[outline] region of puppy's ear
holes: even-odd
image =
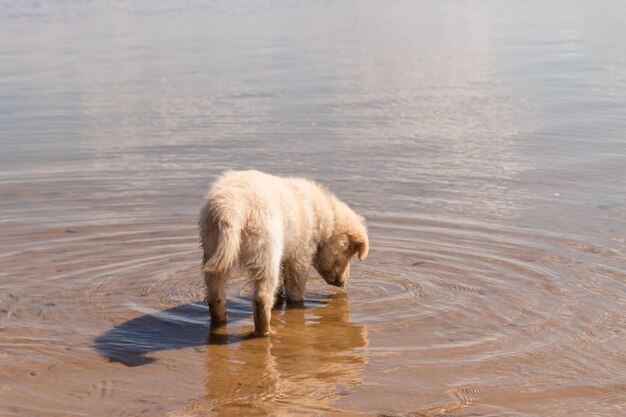
[[[361,261],[365,260],[367,256],[369,249],[369,243],[367,233],[364,227],[363,229],[352,230],[348,232],[348,237],[351,245],[357,250],[359,259]]]

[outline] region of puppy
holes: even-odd
[[[199,234],[204,255],[202,265],[212,325],[226,322],[226,281],[230,271],[236,268],[247,274],[252,283],[255,335],[269,335],[271,311],[276,294],[282,286],[288,302],[302,302],[309,270],[312,264],[328,284],[343,287],[349,277],[349,262],[356,253],[362,262],[367,256],[369,243],[363,219],[331,193],[314,182],[299,178],[283,178],[252,170],[250,171],[227,171],[214,184],[199,215]]]

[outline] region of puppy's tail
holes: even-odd
[[[211,231],[214,235],[214,240],[215,245],[211,255],[208,258],[207,249],[205,246],[205,258],[203,259],[202,270],[205,272],[211,272],[224,273],[230,270],[236,262],[238,258],[241,241],[241,231],[242,227],[236,216],[218,216],[215,220]]]

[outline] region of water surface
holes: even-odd
[[[157,0],[146,2],[0,2],[0,416],[148,415],[153,416],[253,415],[530,416],[614,416],[626,414],[626,5],[612,1],[355,2],[168,2]],[[245,337],[253,329],[249,293],[239,278],[229,287],[229,324],[211,334],[200,275],[196,217],[209,184],[225,169],[254,168],[282,175],[306,176],[323,183],[367,218],[372,248],[366,263],[354,263],[350,286],[344,291],[327,286],[312,272],[304,307],[275,310],[270,340]]]

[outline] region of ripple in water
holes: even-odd
[[[129,411],[156,411],[161,405],[157,393],[171,391],[177,400],[170,406],[182,412],[264,413],[293,408],[330,413],[412,410],[413,415],[432,415],[471,407],[477,414],[503,413],[519,402],[532,413],[534,404],[584,401],[618,407],[623,395],[624,342],[626,278],[623,255],[613,249],[567,236],[479,223],[453,223],[449,219],[372,215],[368,218],[372,243],[372,254],[366,263],[356,263],[347,291],[333,289],[312,274],[304,308],[280,308],[273,316],[275,333],[270,340],[248,339],[252,326],[249,293],[242,279],[236,277],[229,288],[228,328],[211,332],[198,269],[199,255],[193,217],[181,218],[170,230],[150,231],[141,222],[114,226],[84,226],[37,228],[31,242],[25,232],[11,239],[13,251],[3,257],[3,270],[22,278],[10,281],[2,298],[2,337],[4,372],[13,382],[2,387],[23,408],[27,392],[46,392],[31,407],[63,410],[68,413],[87,409],[95,395],[103,408],[114,410],[122,400]],[[373,392],[381,388],[394,409],[379,408]],[[601,376],[602,383],[589,384],[589,375]],[[40,277],[45,275],[49,286],[37,285]]]
[[[437,406],[415,410],[415,415],[440,415],[471,406],[476,413],[497,415],[520,403],[531,412],[539,413],[548,401],[559,404],[577,402],[618,410],[624,399],[623,367],[626,315],[623,308],[626,291],[626,272],[623,268],[624,256],[618,251],[593,243],[579,241],[570,236],[477,223],[457,224],[446,219],[424,218],[397,218],[372,216],[369,223],[375,249],[369,263],[356,268],[358,275],[350,286],[353,317],[368,326],[371,344],[370,372],[374,375],[372,386],[388,383],[390,375],[405,383],[386,394],[399,398],[413,394]],[[440,394],[434,386],[446,387],[450,401],[436,400]],[[588,384],[591,376],[603,375],[601,384]],[[363,399],[375,394],[364,387]]]
[[[0,9],[0,378],[0,416],[150,415],[157,416],[247,415],[530,416],[617,416],[626,414],[626,285],[624,173],[625,63],[621,2],[480,2],[359,2],[264,2],[254,5],[232,2],[186,2],[175,5],[156,0],[147,5],[128,2],[6,2]],[[248,339],[252,326],[249,292],[238,277],[229,286],[228,327],[211,331],[200,275],[196,217],[207,183],[225,168],[251,168],[317,178],[369,218],[372,246],[368,261],[356,264],[347,290],[333,289],[312,273],[304,308],[279,308],[273,315],[271,339]]]

